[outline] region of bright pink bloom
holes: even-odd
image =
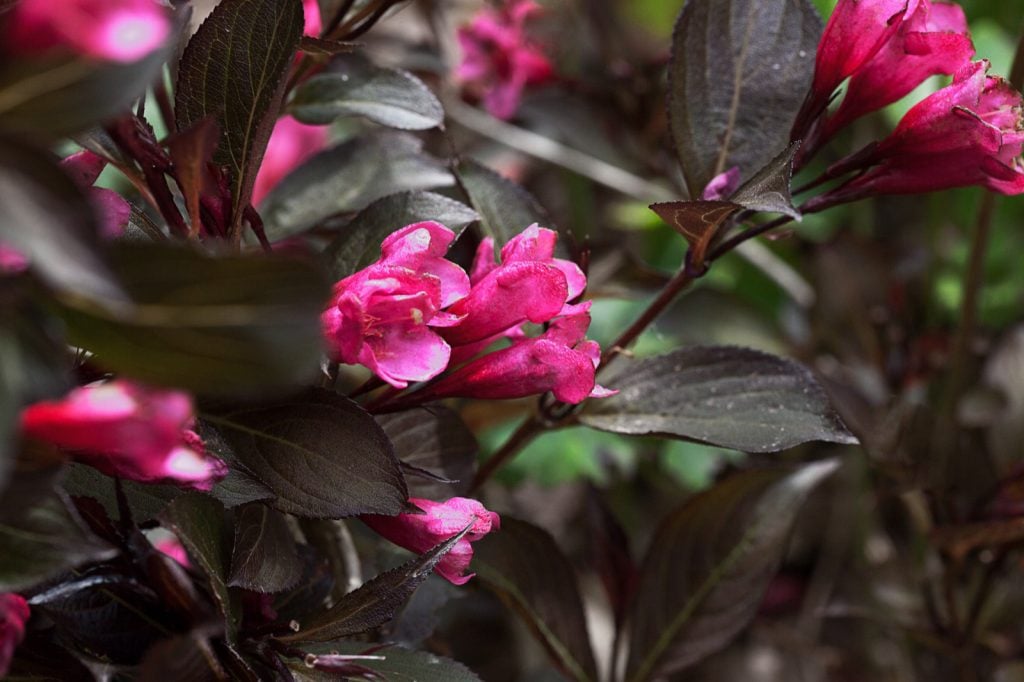
[[[741,175],[739,166],[735,166],[715,176],[707,185],[702,192],[701,199],[705,201],[712,201],[725,200],[735,192],[739,187]]]
[[[525,86],[546,82],[552,76],[552,67],[542,50],[528,41],[524,28],[527,18],[541,8],[531,0],[509,0],[506,6],[499,10],[488,8],[481,10],[468,25],[459,29],[458,39],[464,56],[455,74],[458,79],[482,93],[485,107],[494,116],[504,119],[511,118],[516,112]]]
[[[953,74],[970,61],[974,54],[974,46],[969,36],[966,18],[960,5],[922,0],[913,13],[908,12],[898,29],[876,54],[852,75],[840,108],[825,121],[820,141],[826,140],[861,116],[884,107],[904,97],[930,76],[939,74],[948,75]]]
[[[0,678],[4,677],[8,671],[13,657],[14,651],[24,638],[25,625],[30,615],[30,609],[25,599],[18,594],[10,593],[0,593]]]
[[[160,47],[169,36],[171,27],[167,10],[152,0],[22,0],[15,6],[8,24],[7,43],[12,52],[25,53],[36,53],[49,51],[54,48],[65,48],[94,58],[123,62],[136,61]]]
[[[455,370],[413,396],[419,401],[450,397],[468,397],[490,399],[510,399],[550,392],[561,402],[577,404],[589,397],[606,397],[615,393],[595,384],[595,374],[601,355],[599,345],[584,338],[590,323],[590,301],[574,306],[566,306],[565,315],[554,319],[542,336],[514,341],[510,347],[486,354]]]
[[[472,288],[468,295],[450,308],[450,312],[463,318],[461,322],[443,333],[446,340],[454,346],[463,346],[495,339],[506,334],[525,322],[544,323],[561,313],[565,304],[579,296],[586,288],[586,277],[575,263],[554,257],[557,233],[534,224],[510,240],[501,250],[501,264],[495,263],[493,239],[485,238],[480,244],[471,271]]]
[[[107,164],[106,160],[87,150],[70,155],[61,161],[62,168],[69,174],[79,187],[86,191],[99,219],[101,237],[116,238],[123,234],[131,213],[131,206],[122,196],[110,189],[92,187]]]
[[[380,535],[399,546],[420,554],[424,553],[457,534],[472,523],[472,529],[437,563],[436,572],[451,583],[462,586],[476,574],[466,574],[473,555],[472,543],[500,528],[500,515],[486,509],[477,500],[455,497],[442,503],[424,499],[410,498],[409,502],[422,510],[425,514],[402,514],[392,517],[376,515],[365,515],[360,517],[363,522]]]
[[[278,120],[270,137],[259,172],[255,181],[251,203],[257,206],[283,178],[302,163],[325,147],[328,140],[328,129],[324,126],[311,126],[300,123],[290,116],[285,116]]]
[[[1020,159],[1024,145],[1024,123],[1021,94],[1001,78],[987,76],[988,62],[983,60],[966,66],[957,72],[951,85],[936,92],[911,109],[888,138],[836,163],[828,172],[835,176],[862,169],[867,170],[840,187],[809,201],[805,211],[817,211],[832,205],[881,194],[909,194],[976,185],[1008,195],[1024,193],[1024,171]]]
[[[322,318],[325,333],[335,358],[348,364],[362,364],[396,388],[405,388],[409,382],[424,381],[438,375],[447,367],[451,348],[432,328],[456,325],[460,317],[441,311],[469,293],[469,278],[459,267],[443,258],[455,235],[451,230],[436,222],[423,222],[407,226],[390,235],[382,244],[382,256],[377,262],[337,283],[334,288],[334,295]]]
[[[154,545],[155,549],[172,559],[182,566],[187,568],[190,567],[191,563],[186,550],[176,536],[170,536],[158,541]]]
[[[170,480],[206,491],[227,472],[223,462],[207,454],[199,437],[190,428],[195,416],[188,394],[177,391],[147,388],[125,380],[113,380],[105,383],[76,388],[60,400],[34,403],[21,412],[21,428],[26,435],[74,452],[76,458],[110,475],[143,482]]]
[[[304,35],[318,38],[322,30],[322,21],[319,4],[319,0],[303,0],[304,18]]]

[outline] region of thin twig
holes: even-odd
[[[472,494],[476,491],[500,468],[512,457],[533,440],[546,426],[534,416],[531,417],[522,423],[504,443],[498,451],[484,463],[478,471],[467,494]]]

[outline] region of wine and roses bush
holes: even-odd
[[[8,0],[0,6],[0,674],[16,679],[470,680],[563,678],[577,680],[739,679],[762,624],[797,617],[808,679],[891,679],[897,669],[932,679],[982,679],[1024,651],[1019,628],[985,616],[992,592],[1013,580],[1020,534],[1019,456],[998,456],[984,429],[1004,428],[1021,393],[998,369],[1020,359],[979,329],[979,298],[997,196],[1024,193],[1023,54],[1007,81],[977,48],[961,5],[928,0],[837,0],[824,22],[811,0],[685,0],[670,37],[657,46],[623,19],[626,4],[607,1],[444,3],[397,0]],[[864,206],[917,207],[960,188],[982,188],[958,317],[937,324],[917,314],[903,247],[862,260],[843,226]],[[744,276],[770,298],[786,340],[772,345],[695,342],[658,330],[706,293],[744,292]],[[677,446],[713,459],[704,480],[682,491],[648,468]],[[843,570],[854,546],[854,500],[876,499],[862,544],[888,571]],[[562,476],[563,488],[537,487],[524,455],[550,463],[582,455],[592,468]],[[852,638],[832,633],[832,615],[880,621]],[[713,306],[686,319],[698,331],[732,315]],[[866,320],[856,315],[872,286],[886,290]],[[903,609],[877,615],[885,593],[906,595]],[[799,222],[834,231],[809,240]],[[891,629],[904,644],[889,656]],[[793,679],[782,663],[770,679]]]

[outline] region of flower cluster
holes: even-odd
[[[170,34],[171,26],[166,9],[154,0],[23,0],[15,4],[12,18],[8,23],[6,49],[21,54],[36,54],[62,50],[70,51],[99,60],[121,62],[132,62],[144,57],[163,44]]]
[[[514,398],[551,391],[564,402],[578,403],[589,396],[600,397],[611,393],[594,383],[600,352],[596,343],[583,338],[590,322],[589,303],[570,305],[586,288],[586,277],[575,263],[554,257],[556,233],[533,224],[501,249],[501,263],[496,262],[492,238],[482,240],[469,275],[444,257],[455,234],[437,222],[421,222],[401,228],[383,241],[381,259],[337,283],[322,320],[334,359],[345,363],[362,365],[399,390],[414,382],[430,381],[450,367],[453,371],[416,392],[408,400],[422,401],[445,397]],[[522,328],[526,322],[550,325],[538,338],[528,338]],[[511,347],[475,357],[495,342],[505,338],[512,341]]]
[[[187,394],[177,391],[148,388],[123,380],[113,380],[74,389],[60,400],[39,402],[28,406],[21,413],[21,430],[25,436],[49,443],[71,452],[75,458],[107,474],[143,482],[170,480],[205,491],[228,472],[224,463],[206,453],[200,438],[191,428],[194,418],[191,400]]]
[[[488,510],[476,500],[458,497],[443,502],[437,502],[426,499],[410,498],[409,502],[424,513],[420,514],[403,513],[397,516],[364,515],[359,518],[381,536],[404,548],[417,553],[423,553],[453,537],[465,528],[471,528],[440,561],[435,569],[438,574],[455,585],[463,585],[476,574],[466,574],[473,555],[472,544],[500,527],[500,516]]]
[[[853,179],[805,204],[804,212],[820,211],[829,206],[873,195],[916,193],[977,184],[1005,194],[1024,193],[1024,172],[1019,161],[1023,141],[1022,96],[1001,78],[987,75],[988,61],[971,62],[974,52],[963,11],[957,4],[924,0],[840,0],[820,40],[812,88],[795,123],[792,137],[803,141],[798,167],[822,145],[855,120],[902,98],[933,74],[954,75],[953,82],[915,105],[887,138],[850,155],[828,168],[826,179],[857,173]],[[849,79],[841,104],[833,111],[826,110],[842,81]]]
[[[458,40],[463,53],[463,58],[455,73],[457,79],[483,96],[484,107],[495,117],[507,119],[515,115],[524,89],[530,85],[543,83],[551,78],[553,71],[550,63],[542,50],[526,38],[525,23],[529,17],[539,11],[539,6],[531,0],[511,0],[507,5],[499,9],[486,8],[480,11],[469,24],[458,31]]]

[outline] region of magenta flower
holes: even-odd
[[[255,181],[251,203],[257,206],[282,179],[301,164],[326,146],[328,139],[328,127],[304,125],[288,115],[278,120],[269,139],[261,166]]]
[[[98,59],[122,62],[132,62],[142,58],[162,45],[169,36],[171,27],[167,11],[153,0],[21,0],[15,7],[8,23],[7,46],[14,53],[40,53],[62,48]]]
[[[531,0],[509,0],[505,7],[499,10],[488,8],[481,10],[468,25],[459,29],[457,37],[463,53],[463,58],[455,73],[456,78],[482,95],[485,108],[494,116],[503,119],[511,118],[517,111],[523,90],[529,85],[543,83],[552,77],[552,67],[542,50],[529,42],[525,34],[524,26],[527,18],[541,8]]]
[[[805,212],[818,211],[835,204],[882,194],[908,194],[977,185],[1008,195],[1024,193],[1024,172],[1019,158],[1024,147],[1024,124],[1021,94],[1003,79],[985,75],[990,64],[983,60],[966,65],[955,75],[953,83],[920,102],[907,113],[890,136],[835,164],[828,172],[834,176],[865,169],[861,174],[843,185],[808,202]]]
[[[970,61],[974,54],[974,46],[969,36],[966,18],[960,5],[922,0],[915,10],[906,13],[897,30],[866,63],[854,72],[846,89],[846,93],[838,110],[826,118],[819,142],[824,142],[855,120],[901,99],[930,76],[939,74],[948,75],[953,74]]]
[[[21,428],[25,435],[72,451],[75,458],[111,475],[142,482],[173,481],[205,491],[228,472],[224,463],[206,453],[201,440],[190,428],[194,418],[191,400],[187,394],[177,391],[148,388],[125,380],[113,380],[105,383],[76,388],[60,400],[35,403],[24,409],[21,415]]]
[[[24,638],[25,625],[30,615],[30,609],[25,599],[18,594],[10,593],[0,593],[0,678],[4,677],[8,671],[13,657],[14,651]]]
[[[318,38],[322,30],[322,21],[319,4],[319,0],[303,0],[304,18],[304,27],[303,31],[304,35]]]
[[[551,391],[558,400],[575,405],[589,398],[603,398],[617,393],[596,384],[594,378],[602,352],[596,341],[589,341],[584,338],[590,325],[590,301],[574,306],[566,306],[564,315],[553,320],[547,330],[537,338],[525,338],[514,341],[511,346],[482,356],[455,370],[412,396],[419,401],[453,397],[498,399],[519,398]]]
[[[524,322],[544,323],[559,315],[566,303],[581,295],[586,286],[586,277],[575,263],[553,257],[557,233],[534,224],[510,240],[501,250],[501,264],[495,263],[493,239],[485,238],[478,249],[471,271],[472,287],[468,295],[450,308],[449,312],[462,317],[461,322],[443,333],[446,340],[454,346],[463,346],[491,341],[512,331]]]
[[[100,233],[103,238],[116,238],[123,234],[131,213],[131,206],[122,196],[110,189],[92,187],[107,164],[105,159],[89,151],[82,151],[65,157],[61,162],[61,166],[72,178],[79,187],[86,191],[99,219]]]
[[[441,576],[455,585],[463,585],[476,574],[466,574],[473,555],[472,543],[500,528],[500,515],[484,508],[482,504],[472,499],[456,497],[442,503],[420,498],[410,498],[409,502],[422,510],[424,514],[400,514],[396,516],[364,515],[359,518],[376,532],[394,544],[419,554],[425,553],[437,545],[449,539],[471,524],[472,528],[438,563],[435,570]]]
[[[459,267],[443,258],[455,235],[451,230],[436,222],[423,222],[407,226],[390,235],[382,244],[382,256],[376,263],[336,283],[334,295],[321,320],[334,357],[341,362],[363,365],[396,388],[405,388],[409,382],[424,381],[438,375],[447,367],[451,348],[432,328],[452,326],[461,318],[441,310],[464,297],[470,291],[469,278]]]

